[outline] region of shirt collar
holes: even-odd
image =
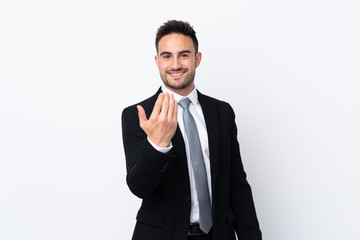
[[[198,104],[198,94],[195,86],[194,88],[187,96],[183,96],[176,93],[170,90],[164,85],[161,88],[162,92],[172,93],[174,95],[174,99],[178,102],[183,99],[187,97],[188,97],[195,106]]]

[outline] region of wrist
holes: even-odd
[[[158,145],[151,141],[149,137],[147,137],[148,142],[158,151],[164,153],[166,153],[170,151],[173,146],[171,140],[170,142],[166,147],[162,147]]]

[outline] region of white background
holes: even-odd
[[[360,126],[360,78],[359,69],[360,63],[359,2],[355,0],[313,0],[291,1],[284,0],[202,1],[157,1],[73,0],[53,1],[0,0],[0,240],[67,240],[130,239],[140,201],[129,192],[125,180],[126,172],[121,136],[120,117],[122,109],[153,94],[161,83],[154,59],[155,54],[154,39],[157,28],[168,19],[182,19],[190,22],[197,32],[204,61],[197,70],[196,85],[201,92],[231,103],[236,113],[243,160],[252,188],[263,235],[265,240],[358,240],[360,235],[359,224],[360,204]]]

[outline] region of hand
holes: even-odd
[[[160,93],[154,107],[149,119],[147,119],[145,111],[142,106],[139,105],[137,106],[140,126],[144,131],[152,142],[156,145],[160,147],[168,147],[172,138],[176,132],[177,124],[177,115],[178,105],[172,94],[164,93]]]

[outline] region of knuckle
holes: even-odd
[[[165,118],[160,118],[159,121],[161,124],[165,124],[167,122]]]
[[[157,121],[157,117],[152,115],[151,115],[149,119],[149,120],[153,121]]]

